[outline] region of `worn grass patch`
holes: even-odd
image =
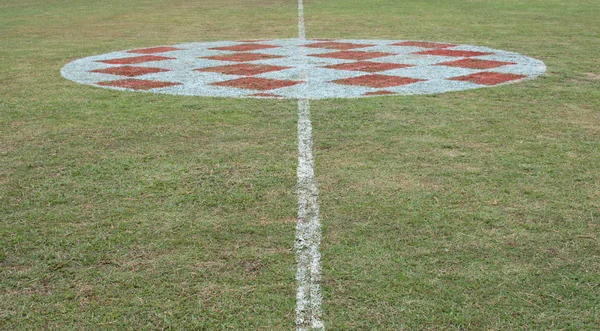
[[[293,242],[296,210],[296,102],[278,100],[239,100],[181,97],[112,91],[77,84],[60,78],[60,67],[74,59],[111,51],[206,40],[296,37],[297,9],[294,1],[107,1],[6,1],[0,3],[0,68],[0,329],[130,329],[293,330],[295,297]],[[599,234],[600,165],[600,64],[596,1],[456,1],[439,2],[375,0],[359,2],[310,0],[304,4],[308,37],[407,39],[478,45],[518,52],[545,61],[549,73],[533,81],[489,89],[430,96],[396,97],[311,102],[323,230],[324,321],[331,330],[466,329],[595,329],[600,323],[600,239]]]

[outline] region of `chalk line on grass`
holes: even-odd
[[[297,182],[298,202],[298,215],[296,228],[295,247],[297,262],[297,271],[296,276],[297,286],[296,325],[298,331],[305,330],[324,330],[321,306],[322,299],[320,286],[321,280],[320,252],[321,232],[321,225],[319,219],[318,192],[317,185],[314,174],[314,161],[312,151],[312,127],[310,117],[310,104],[308,99],[298,99],[298,154]],[[298,36],[300,40],[305,40],[305,34],[303,4],[302,0],[298,0]],[[304,80],[308,79],[308,75],[305,71],[303,75]]]
[[[297,185],[298,195],[298,215],[296,231],[295,247],[298,265],[296,274],[297,290],[296,324],[298,330],[306,330],[310,328],[320,330],[324,330],[324,325],[321,319],[321,292],[320,288],[321,276],[320,257],[321,225],[319,219],[318,191],[314,174],[314,162],[312,152],[312,130],[310,120],[309,100],[301,99],[298,102],[298,148],[299,152],[297,173],[298,179]]]
[[[303,2],[302,0],[298,0],[298,10],[299,14],[298,19],[298,38],[301,39],[306,39],[305,27],[304,22],[304,11]]]

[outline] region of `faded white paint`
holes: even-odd
[[[298,216],[296,228],[295,248],[297,260],[297,271],[296,275],[297,287],[296,326],[298,331],[309,330],[324,330],[321,305],[322,299],[320,286],[321,280],[320,252],[321,232],[321,226],[319,218],[318,191],[314,173],[314,161],[312,153],[312,127],[310,117],[310,104],[308,99],[298,99],[298,157],[297,180],[298,202]],[[303,1],[299,0],[298,5],[299,16],[298,21],[298,34],[300,41],[305,39],[305,33],[303,9]],[[305,70],[301,74],[303,80],[308,80],[308,74]],[[302,46],[300,56],[304,59],[306,54]]]
[[[312,132],[310,117],[310,108],[308,100],[300,99],[298,103],[298,149],[299,153],[297,174],[298,180],[297,184],[298,196],[298,215],[296,231],[295,247],[298,265],[296,277],[297,283],[297,295],[296,322],[298,330],[306,330],[310,328],[323,331],[324,327],[321,317],[322,313],[321,306],[321,292],[320,288],[321,278],[320,256],[321,226],[319,218],[318,191],[314,173],[314,162],[312,152]]]
[[[302,0],[298,0],[298,10],[299,14],[298,19],[298,38],[301,39],[306,39],[305,27],[304,22],[304,13],[303,2]]]

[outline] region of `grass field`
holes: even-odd
[[[296,101],[183,97],[114,91],[77,84],[60,77],[60,69],[73,59],[125,49],[187,42],[255,38],[293,38],[297,36],[297,2],[278,0],[165,1],[1,0],[0,11],[0,330],[52,329],[61,330],[123,329],[294,330],[296,264],[293,248],[296,217],[297,105]],[[538,79],[518,84],[439,95],[315,101],[311,103],[323,236],[322,248],[324,322],[330,330],[592,330],[600,328],[600,34],[598,0],[500,0],[394,1],[308,0],[304,3],[307,37],[410,39],[478,45],[516,52],[545,61],[549,71]]]

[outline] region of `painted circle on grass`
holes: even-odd
[[[136,49],[83,58],[67,64],[61,71],[64,77],[73,81],[105,88],[191,96],[313,99],[336,98],[353,98],[384,95],[432,94],[494,86],[518,82],[538,76],[547,70],[543,62],[516,53],[475,46],[433,42],[397,40],[311,39],[275,39],[186,43],[176,45]]]

